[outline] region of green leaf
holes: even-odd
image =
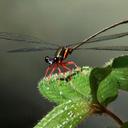
[[[83,67],[80,71],[74,70],[73,69],[73,74],[69,73],[65,73],[66,80],[60,79],[61,75],[53,75],[50,79],[46,78],[45,78],[39,82],[39,86],[38,87],[41,94],[43,96],[52,102],[55,102],[58,106],[56,107],[38,123],[35,127],[36,128],[74,128],[81,121],[92,113],[96,109],[92,107],[96,104],[101,103],[101,105],[107,105],[114,100],[118,95],[119,88],[120,89],[124,89],[122,90],[128,91],[128,56],[122,56],[114,59],[105,66],[101,68],[95,68]],[[69,78],[68,80],[66,79]]]
[[[39,82],[39,86],[38,87],[40,92],[43,96],[49,100],[58,104],[60,104],[56,107],[45,117],[34,127],[37,128],[73,128],[78,125],[78,123],[82,121],[85,118],[91,113],[91,107],[90,107],[92,100],[90,85],[90,81],[89,78],[92,68],[84,67],[81,72],[76,72],[78,71],[74,70],[74,73],[76,73],[71,79],[69,82],[63,81],[62,81],[55,75],[53,76],[49,79],[44,79]],[[70,74],[65,74],[68,75]]]
[[[125,122],[122,126],[121,128],[128,128],[128,122]]]
[[[92,100],[91,93],[89,77],[90,73],[92,69],[92,68],[85,67],[81,70],[84,70],[80,73],[78,73],[70,79],[72,80],[68,82],[59,80],[58,78],[58,81],[56,76],[52,76],[52,78],[48,79],[44,79],[39,82],[39,86],[38,87],[41,94],[49,100],[58,104],[60,104],[68,100],[72,100],[75,101],[73,100],[80,98],[78,99]]]
[[[108,67],[102,68],[95,68],[91,71],[90,76],[90,85],[91,91],[93,102],[94,103],[98,103],[99,102],[97,96],[97,92],[101,81],[102,81],[111,73],[111,69],[109,65]]]
[[[113,59],[112,67],[115,68],[128,68],[128,55],[123,55],[125,56],[121,56]]]
[[[50,113],[41,120],[34,128],[73,128],[82,120],[88,116],[90,111],[90,107],[88,101],[86,102],[81,100],[77,100],[73,102],[74,101],[69,100],[64,103],[60,105],[59,105],[53,109]]]
[[[114,100],[115,100],[115,99],[118,95],[119,88],[120,89],[127,91],[128,91],[128,56],[123,56],[116,58],[112,61],[110,61],[112,62],[108,64],[110,65],[105,66],[111,68],[111,70],[107,76],[101,81],[100,80],[99,85],[97,93],[97,97],[99,102],[105,105],[106,105]],[[105,69],[107,68],[104,68],[105,73],[106,72]]]
[[[113,74],[116,80],[118,81],[119,85],[119,89],[121,89],[127,91],[128,91],[128,56],[120,56],[122,57],[115,58],[112,64],[113,70],[114,70]]]

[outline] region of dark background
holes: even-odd
[[[77,1],[71,0],[0,0],[0,31],[18,33],[32,35],[47,41],[54,42],[58,42],[58,44],[66,44],[74,42],[80,41],[92,34],[105,27],[121,20],[128,18],[128,0],[111,0],[106,1],[102,0],[81,0]],[[32,128],[48,111],[52,110],[54,104],[50,103],[39,94],[37,87],[38,82],[44,76],[44,71],[48,65],[44,61],[44,56],[49,55],[54,55],[53,51],[48,51],[33,53],[25,53],[9,54],[5,52],[8,49],[23,47],[30,47],[34,45],[29,44],[13,42],[8,41],[0,40],[0,50],[4,52],[0,52],[0,128]],[[127,54],[127,52],[94,51],[75,51],[68,59],[73,60],[80,66],[86,65],[91,66],[101,66],[111,58],[124,54]],[[127,110],[128,106],[128,101],[127,103],[128,95],[122,91],[116,101],[109,105],[109,109],[110,109],[114,112],[121,117],[122,120],[128,120],[128,114]],[[105,128],[107,124],[107,126],[115,126],[115,123],[111,119],[106,116],[92,116],[80,125],[79,128],[83,128],[87,127],[94,128],[96,127],[101,128]],[[128,41],[128,37],[124,37],[126,38],[101,43],[97,43],[89,46],[108,45],[127,45]],[[128,30],[128,25],[125,25],[118,28],[113,31],[108,33],[120,32]]]

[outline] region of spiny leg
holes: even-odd
[[[72,61],[64,62],[58,64],[53,64],[48,66],[48,68],[46,69],[46,71],[45,71],[45,78],[48,75],[48,73],[51,70],[51,72],[50,73],[49,76],[51,76],[52,74],[55,70],[58,69],[59,74],[62,73],[61,69],[59,68],[59,66],[62,66],[64,70],[64,74],[66,71],[67,70],[71,72],[71,69],[66,66],[66,65],[73,65],[78,68],[78,66],[75,64],[75,62]],[[65,69],[67,69],[65,70]],[[52,70],[51,69],[52,69]]]
[[[62,72],[59,67],[59,64],[57,68],[59,73],[60,75]]]
[[[62,72],[60,68],[59,69],[59,64],[57,68],[59,73],[60,75]],[[57,79],[60,80],[60,78]]]
[[[78,65],[73,61],[69,61],[65,62],[66,66],[68,64],[69,65],[73,65],[77,68],[80,66],[76,66]]]
[[[66,69],[71,72],[71,69],[67,67],[65,63],[63,63],[61,64],[64,69]]]
[[[46,70],[45,72],[45,76],[46,78],[49,71],[50,70],[52,70],[50,69],[54,66],[53,65],[49,65]]]
[[[62,67],[63,67],[64,73],[63,71],[64,75],[65,75],[66,70],[63,66],[63,62],[58,64],[59,65]],[[62,73],[62,72],[61,71],[61,73]]]
[[[73,71],[69,68],[63,63],[64,64],[61,64],[64,70],[65,70],[65,69],[71,73]],[[66,76],[64,71],[64,73],[65,78]]]
[[[57,64],[55,64],[54,63],[53,68],[51,71],[49,76],[51,76],[53,72],[57,69]]]

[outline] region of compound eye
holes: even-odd
[[[49,56],[46,56],[45,59],[45,60],[48,64],[49,60]]]

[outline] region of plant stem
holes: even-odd
[[[123,125],[123,121],[116,115],[106,108],[104,106],[104,113],[105,113],[115,120],[121,127]]]
[[[112,118],[121,126],[123,125],[123,121],[116,115],[109,110],[105,107],[99,103],[97,104],[93,104],[93,112],[96,113],[100,113],[98,114],[104,113],[108,115]]]

